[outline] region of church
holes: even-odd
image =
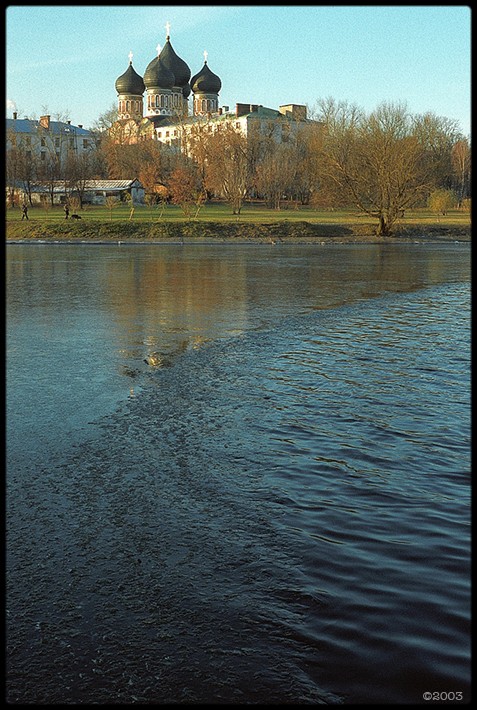
[[[210,131],[227,121],[247,136],[252,124],[256,127],[266,124],[269,133],[271,125],[277,143],[286,140],[301,125],[314,122],[307,120],[305,106],[293,104],[281,105],[277,111],[257,104],[237,103],[234,111],[229,111],[229,106],[219,107],[219,95],[222,85],[221,79],[209,68],[207,52],[204,52],[204,65],[193,77],[188,64],[174,52],[170,39],[170,25],[166,23],[166,42],[163,48],[157,47],[157,56],[151,60],[142,76],[135,71],[132,62],[132,53],[129,54],[129,65],[126,71],[116,79],[115,86],[118,97],[118,118],[111,130],[111,135],[116,142],[132,143],[153,138],[162,143],[180,148],[182,138],[198,124],[207,124]],[[189,110],[189,99],[192,93],[192,114]]]

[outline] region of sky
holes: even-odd
[[[118,104],[114,81],[129,67],[128,54],[133,53],[133,67],[141,76],[157,53],[156,47],[165,43],[166,23],[170,23],[170,41],[177,55],[187,63],[193,76],[202,68],[206,49],[208,66],[223,81],[218,104],[233,109],[236,103],[253,103],[276,109],[283,104],[304,104],[313,112],[322,98],[344,101],[371,112],[383,102],[405,103],[412,114],[430,113],[455,120],[466,137],[471,133],[471,9],[465,5],[359,5],[211,5],[9,5],[6,9],[6,117],[38,117],[43,114],[70,119],[73,124],[91,128],[100,116]]]

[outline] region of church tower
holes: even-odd
[[[164,63],[161,58],[160,48],[159,44],[157,48],[158,55],[151,61],[146,69],[144,76],[144,82],[146,89],[146,117],[150,119],[153,123],[157,123],[165,117],[169,120],[173,114],[173,106],[172,91],[175,80],[174,74]]]
[[[189,83],[191,73],[187,63],[177,55],[171,45],[169,32],[170,27],[168,22],[165,27],[167,32],[166,43],[163,48],[157,47],[158,56],[153,59],[148,66],[144,75],[144,82],[147,92],[146,117],[157,124],[178,116],[188,116],[188,97],[191,91]]]
[[[166,22],[166,42],[160,54],[160,57],[163,63],[174,75],[174,84],[172,88],[172,108],[175,115],[188,116],[188,96],[190,95],[191,89],[189,82],[191,75],[190,69],[184,60],[177,55],[172,46],[170,40],[170,24]]]
[[[129,66],[125,73],[116,80],[115,87],[118,94],[118,111],[119,119],[129,119],[142,120],[143,116],[143,95],[145,87],[142,77],[135,71],[132,65],[132,51],[129,54]]]
[[[190,84],[194,95],[193,104],[193,114],[196,116],[218,113],[218,109],[219,99],[218,94],[222,86],[220,78],[211,71],[207,64],[208,53],[204,50],[204,65],[200,71],[190,79]]]

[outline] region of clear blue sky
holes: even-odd
[[[465,135],[470,134],[471,94],[471,9],[467,6],[408,6],[232,5],[217,6],[157,5],[97,5],[8,5],[6,12],[6,83],[7,117],[16,109],[19,117],[67,114],[73,123],[89,127],[118,101],[114,81],[127,69],[129,52],[133,51],[133,66],[141,76],[156,53],[156,45],[165,43],[165,22],[170,22],[171,45],[195,74],[201,69],[207,49],[209,68],[222,79],[219,105],[233,106],[238,102],[260,104],[272,108],[289,103],[306,104],[312,109],[322,97],[344,100],[371,111],[383,101],[406,102],[412,114],[428,112],[456,120]]]

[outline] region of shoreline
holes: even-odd
[[[22,244],[53,243],[76,244],[224,244],[340,244],[381,244],[416,243],[471,242],[471,226],[407,225],[398,225],[391,236],[377,236],[370,225],[312,223],[304,221],[263,223],[217,222],[130,222],[126,221],[110,222],[89,221],[73,224],[32,222],[6,222],[6,243]]]

